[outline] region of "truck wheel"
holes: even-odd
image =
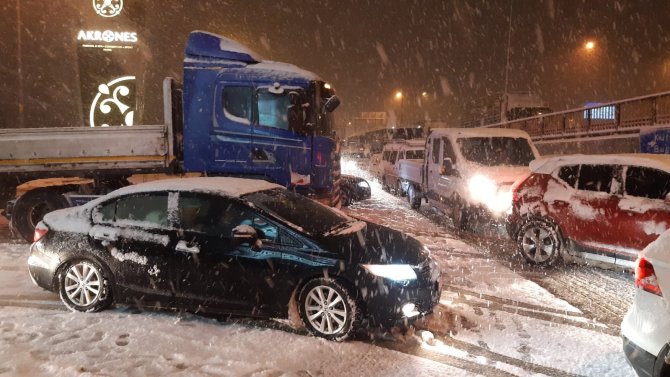
[[[403,191],[402,183],[399,179],[396,183],[396,192],[398,196],[402,197],[406,196],[406,193],[404,189]]]
[[[419,194],[413,184],[409,184],[407,191],[407,199],[409,204],[411,208],[417,210],[420,208],[421,204],[421,198]]]
[[[44,215],[55,210],[68,207],[68,203],[64,196],[58,191],[49,189],[37,189],[28,192],[20,197],[17,201],[13,209],[12,216],[12,227],[18,231],[22,238],[32,243],[35,226],[43,219]]]

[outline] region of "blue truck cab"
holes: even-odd
[[[189,36],[185,49],[183,85],[183,169],[187,172],[196,172],[212,175],[241,176],[268,180],[319,198],[331,198],[337,190],[340,175],[339,150],[333,131],[334,121],[332,111],[340,104],[331,87],[315,74],[289,64],[262,60],[257,54],[235,41],[206,32],[194,31]]]

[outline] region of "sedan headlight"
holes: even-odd
[[[416,280],[417,276],[415,272],[410,265],[402,264],[395,264],[380,265],[367,264],[361,266],[370,273],[374,275],[396,281]]]

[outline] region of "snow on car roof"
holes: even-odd
[[[616,154],[590,155],[578,154],[540,158],[531,162],[530,167],[533,172],[545,174],[550,174],[559,167],[567,165],[590,164],[608,164],[642,166],[670,172],[670,155],[650,154],[639,154]]]
[[[159,180],[128,186],[120,189],[114,192],[115,195],[122,195],[136,193],[159,191],[182,191],[203,192],[216,194],[220,194],[231,197],[238,197],[255,192],[284,187],[282,186],[262,180],[238,178],[226,177],[196,177],[194,178],[182,178]]]
[[[530,139],[530,136],[525,131],[514,129],[492,128],[439,128],[431,130],[431,136],[438,137],[444,136],[449,137],[463,137],[467,138],[472,137],[518,137]]]

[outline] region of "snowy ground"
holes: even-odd
[[[472,375],[495,376],[634,376],[622,352],[618,326],[619,316],[625,309],[630,292],[628,279],[582,267],[569,267],[570,273],[557,275],[524,269],[504,252],[508,247],[503,239],[469,234],[458,235],[428,211],[411,211],[403,200],[381,191],[375,184],[372,199],[359,203],[347,210],[351,214],[401,230],[416,237],[429,247],[441,265],[444,290],[435,314],[420,322],[417,332],[394,336],[377,334],[372,339],[338,343],[317,339],[273,321],[235,321],[221,322],[196,316],[168,313],[142,312],[121,308],[95,314],[68,313],[56,296],[32,285],[26,271],[27,245],[0,238],[0,375],[77,375],[144,376],[148,375],[291,376],[341,375],[374,376],[468,376]],[[575,296],[560,293],[576,289],[590,274],[605,275],[604,283],[614,282],[611,290],[621,290],[613,296],[625,296],[603,315],[600,305],[592,310]],[[603,294],[609,287],[594,286],[592,296]],[[541,286],[548,286],[553,294]]]

